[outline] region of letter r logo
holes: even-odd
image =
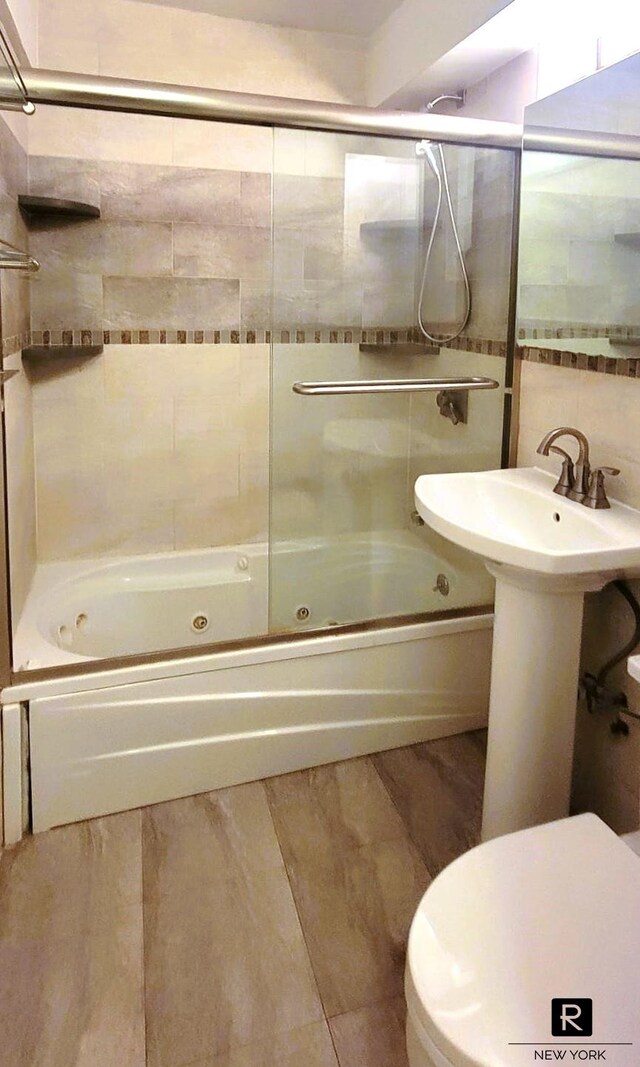
[[[592,1014],[592,1000],[585,998],[554,998],[551,1002],[551,1036],[567,1037],[576,1036],[592,1036],[593,1031]]]

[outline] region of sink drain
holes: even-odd
[[[202,613],[199,613],[194,616],[191,622],[191,627],[194,632],[203,632],[209,627],[209,620],[208,616]]]

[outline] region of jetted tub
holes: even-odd
[[[197,646],[258,636],[269,632],[269,565],[267,544],[250,544],[196,551],[40,564],[16,632],[14,659],[16,669],[38,668]],[[459,608],[472,601],[490,603],[492,587],[488,574],[463,555],[444,564],[410,530],[381,535],[354,535],[279,544],[274,554],[271,577],[272,632],[299,632],[358,621],[360,614],[380,618]],[[438,586],[438,574],[444,574],[447,584]]]
[[[18,665],[67,667],[60,675],[37,678],[26,673],[2,692],[5,831],[15,841],[30,818],[33,831],[480,727],[487,721],[492,617],[488,612],[342,631],[305,635],[304,628],[350,621],[363,602],[363,581],[374,612],[391,615],[417,603],[427,612],[490,601],[491,584],[482,570],[452,556],[444,561],[410,532],[291,544],[279,548],[273,565],[272,625],[301,633],[240,648],[179,652],[148,662],[99,662],[87,673],[89,659],[264,635],[267,629],[267,555],[265,545],[253,545],[125,559],[48,564],[40,566],[19,625],[16,644]],[[434,586],[443,571],[450,588],[446,597]],[[28,744],[30,779],[22,756]]]

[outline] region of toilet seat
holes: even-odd
[[[499,1067],[533,1063],[533,1049],[564,1042],[551,1034],[551,998],[587,998],[593,1000],[593,1036],[575,1035],[577,1042],[634,1042],[611,1050],[606,1061],[622,1066],[640,1063],[640,860],[596,815],[581,815],[502,837],[478,846],[447,867],[433,882],[420,903],[410,931],[405,982],[411,1038],[426,1048],[424,1063],[437,1062],[432,1045],[444,1063],[457,1067]]]

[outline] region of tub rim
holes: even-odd
[[[25,701],[39,697],[61,695],[205,672],[248,664],[302,657],[423,639],[430,636],[492,628],[493,624],[493,605],[482,605],[473,607],[372,620],[294,633],[280,633],[155,652],[31,670],[11,671],[11,683],[1,690],[0,699],[2,704]]]

